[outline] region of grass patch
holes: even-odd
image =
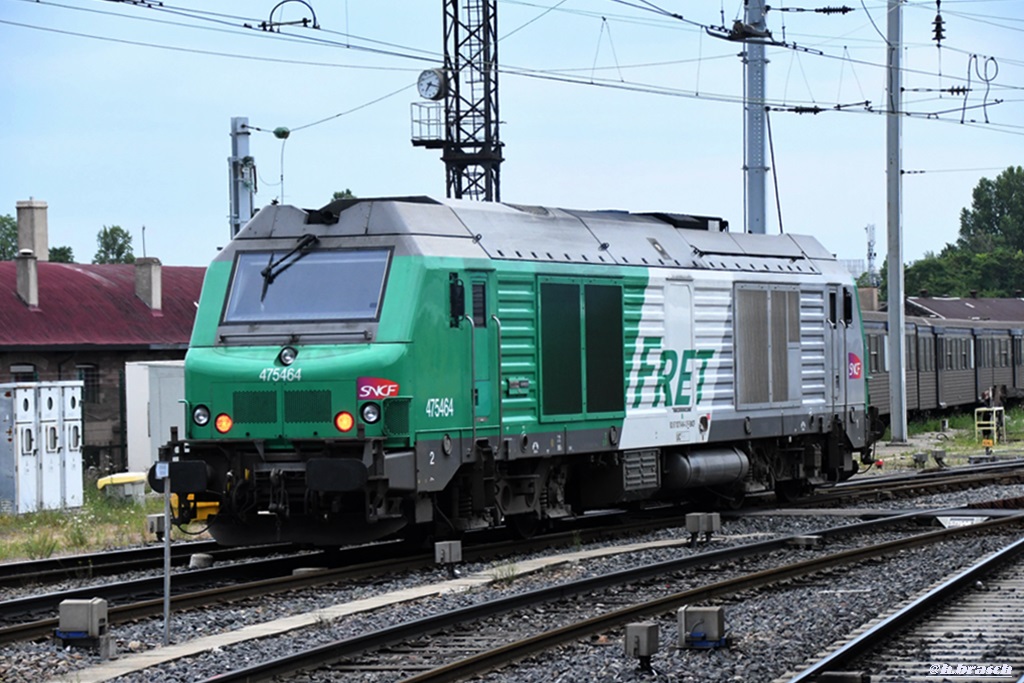
[[[949,430],[968,430],[973,437],[974,427],[974,416],[973,411],[969,413],[960,413],[942,417],[936,416],[916,420],[908,424],[908,432],[911,436],[926,433],[942,431],[942,420],[948,420],[949,424]]]
[[[974,410],[939,416],[927,416],[908,423],[908,435],[912,437],[927,434],[945,434],[943,444],[955,450],[977,450],[981,445],[981,440],[975,436],[975,419]],[[1024,408],[1015,407],[1004,411],[1005,432],[1008,441],[1024,441]],[[882,438],[883,442],[891,441],[891,429],[887,429]],[[942,424],[943,420],[948,420],[948,427],[944,432]]]
[[[518,569],[515,563],[510,563],[495,567],[492,574],[493,583],[508,585],[512,583],[518,576]]]
[[[155,541],[146,532],[146,515],[164,513],[164,502],[162,496],[148,496],[140,503],[133,500],[122,501],[107,497],[103,492],[88,486],[84,492],[84,502],[81,508],[69,510],[50,510],[20,515],[0,515],[0,562],[36,559],[85,552],[98,552],[115,548],[140,546]],[[172,530],[172,540],[196,540],[198,536],[182,533],[175,526]]]

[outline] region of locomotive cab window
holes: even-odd
[[[279,251],[262,251],[242,252],[237,255],[223,318],[224,323],[348,321],[370,321],[378,319],[390,257],[390,250],[380,249],[300,251],[293,252],[283,249]]]

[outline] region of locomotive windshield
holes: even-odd
[[[286,252],[240,252],[237,257],[223,321],[229,323],[359,320],[377,319],[391,251],[384,249],[360,250],[329,250],[306,252],[299,258],[290,258],[284,267],[277,267],[268,278],[268,264],[275,264]]]

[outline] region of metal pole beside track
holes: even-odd
[[[163,646],[169,645],[170,623],[170,583],[171,561],[171,483],[169,471],[170,462],[164,461],[156,463],[156,478],[163,480],[164,502],[164,622]]]

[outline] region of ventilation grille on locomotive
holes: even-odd
[[[277,422],[277,410],[276,391],[243,391],[234,393],[233,402],[233,410],[235,422],[242,424],[268,424]]]
[[[406,436],[409,434],[410,424],[409,415],[411,398],[396,398],[394,399],[388,399],[383,402],[383,430],[386,435],[391,436]]]
[[[284,409],[285,421],[289,423],[315,423],[331,421],[331,392],[327,390],[318,390],[314,391],[285,391],[284,396]]]

